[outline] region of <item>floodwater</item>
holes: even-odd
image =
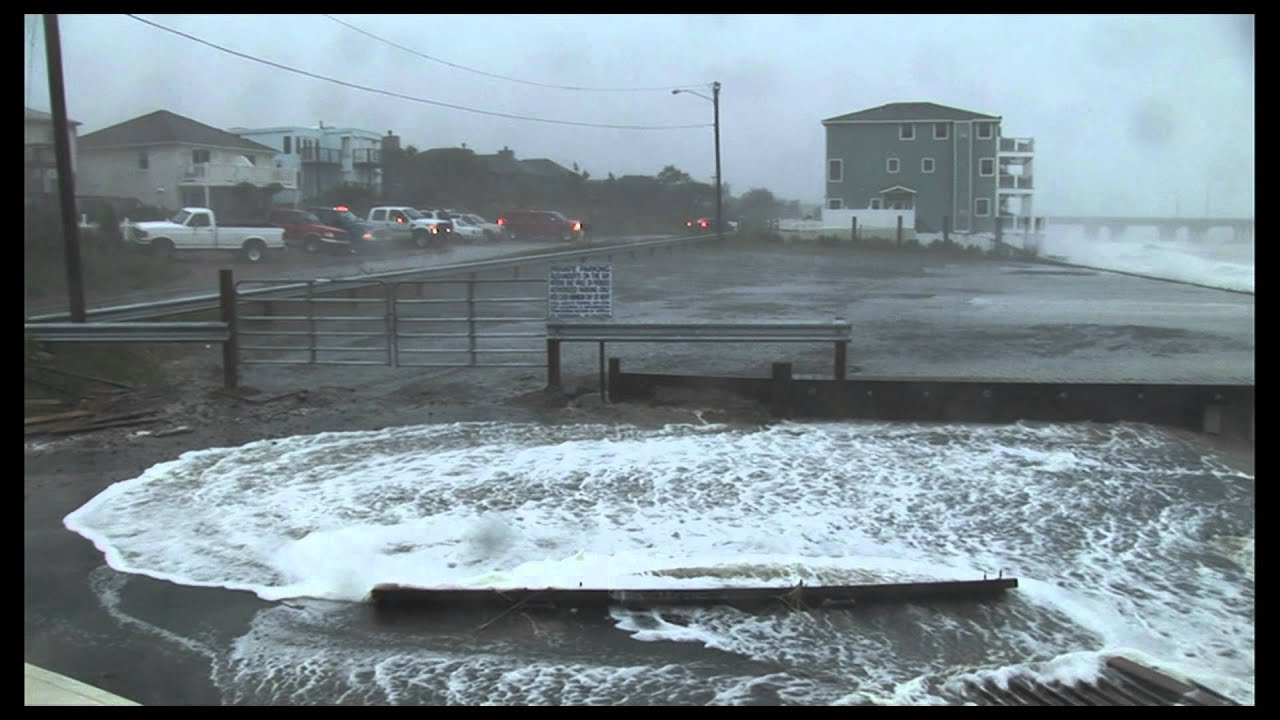
[[[1055,677],[1088,677],[1103,653],[1121,652],[1185,675],[1249,704],[1254,692],[1254,478],[1179,435],[1141,425],[930,426],[865,423],[786,423],[765,428],[710,425],[639,427],[460,423],[347,434],[327,433],[189,453],[108,489],[64,520],[69,528],[93,540],[113,568],[186,584],[243,589],[282,603],[258,612],[244,636],[204,642],[222,698],[233,703],[373,704],[950,703],[963,701],[963,677],[1026,670]],[[491,624],[484,615],[391,620],[377,617],[361,600],[376,582],[469,587],[705,587],[982,578],[983,574],[1016,576],[1021,587],[996,603],[750,614],[728,608],[616,612],[601,618],[514,613]]]
[[[1200,682],[1245,704],[1254,702],[1254,475],[1187,434],[1136,424],[1021,424],[1005,426],[856,423],[561,425],[482,421],[299,436],[188,453],[107,489],[64,519],[66,527],[93,541],[109,563],[88,578],[100,604],[120,626],[206,659],[217,698],[236,704],[924,704],[965,702],[964,678],[1028,672],[1061,679],[1089,678],[1107,653],[1119,653]],[[687,321],[845,317],[854,323],[853,373],[1211,381],[1253,377],[1253,301],[1249,296],[1048,266],[932,260],[910,268],[846,249],[781,249],[738,257],[731,273],[682,274],[700,255],[660,256],[616,268],[618,318]],[[428,617],[377,616],[363,598],[376,582],[473,587],[655,587],[748,586],[978,578],[1004,573],[1021,583],[1001,601],[755,614],[720,608],[613,612],[606,616],[458,613]],[[1252,289],[1252,245],[1184,251],[1139,240],[1071,260],[1134,272],[1195,271],[1184,280],[1237,290]],[[234,589],[268,600],[243,623],[220,621],[209,611],[229,594],[212,589],[191,613],[209,621],[176,621],[155,604],[161,591],[139,589],[143,575],[187,586]],[[626,366],[758,371],[777,356],[763,350],[662,348],[639,358],[623,350]],[[566,351],[566,366],[593,368],[594,348]],[[805,356],[816,371],[829,370],[827,350]],[[1225,254],[1221,266],[1205,266],[1204,253]]]

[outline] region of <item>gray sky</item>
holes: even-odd
[[[491,112],[585,123],[652,126],[712,124],[712,104],[691,95],[672,96],[667,88],[721,85],[722,176],[736,194],[761,186],[786,199],[821,202],[826,139],[821,119],[893,102],[928,101],[1004,117],[1004,135],[1036,138],[1037,213],[1054,214],[1204,214],[1207,199],[1213,215],[1254,216],[1254,24],[1252,16],[930,15],[890,16],[846,15],[335,15],[340,20],[440,61],[432,61],[363,35],[322,15],[142,15],[147,19],[240,52],[310,72],[409,96]],[[593,175],[654,174],[669,163],[706,182],[715,177],[712,129],[628,130],[576,127],[487,116],[347,88],[235,57],[119,15],[62,15],[60,21],[68,110],[83,134],[162,108],[218,127],[332,124],[394,133],[421,149],[461,144],[485,154],[509,145],[519,158],[548,157],[569,168],[576,163]],[[26,17],[26,105],[49,109],[42,29],[38,15]],[[663,88],[639,92],[584,92],[543,87],[529,83],[597,88]],[[445,63],[526,81],[522,83],[477,74]]]

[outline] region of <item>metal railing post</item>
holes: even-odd
[[[238,384],[238,352],[235,298],[235,292],[232,269],[220,269],[219,275],[220,317],[227,325],[229,336],[223,344],[224,384],[227,389],[235,389]]]
[[[306,309],[308,324],[309,358],[309,363],[313,365],[317,363],[316,332],[316,324],[314,306],[314,283],[309,280],[307,284]]]
[[[470,273],[467,282],[467,305],[469,366],[476,366],[476,320],[475,297],[476,273]]]
[[[398,290],[400,283],[385,285],[386,290],[384,294],[385,308],[385,320],[387,329],[388,347],[388,364],[392,367],[398,367],[398,317],[397,310]]]
[[[548,388],[559,388],[561,384],[560,359],[560,341],[552,338],[547,338],[547,361],[548,383]]]

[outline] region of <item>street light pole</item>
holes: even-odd
[[[716,201],[716,233],[718,242],[723,240],[722,193],[720,138],[719,105],[719,96],[721,85],[717,80],[712,85],[712,96],[708,97],[692,90],[684,89],[673,89],[672,94],[688,93],[713,102],[714,114],[715,169]]]

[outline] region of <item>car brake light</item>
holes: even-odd
[[[582,230],[582,226],[580,221],[574,222],[573,229],[573,230],[577,232],[579,232]]]
[[[708,222],[704,220],[700,222],[700,226],[704,228],[710,227],[709,226],[709,222]]]
[[[349,210],[349,208],[345,206],[337,206],[333,208],[333,210],[339,212],[345,212]]]
[[[687,221],[686,223],[686,227],[691,227],[693,226],[693,222],[691,221]]]
[[[497,219],[497,223],[500,227],[504,225],[508,222],[503,218],[499,218]]]

